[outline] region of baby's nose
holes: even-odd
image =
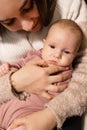
[[[59,51],[55,53],[54,56],[56,58],[61,58],[62,53],[60,52],[62,51]]]

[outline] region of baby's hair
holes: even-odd
[[[65,29],[70,31],[72,33],[76,35],[77,35],[77,42],[79,45],[80,46],[83,41],[84,37],[83,32],[80,27],[75,21],[68,19],[63,19],[59,20],[55,22],[53,24],[52,23],[50,28],[54,26],[54,27],[57,26],[62,29],[65,30]]]

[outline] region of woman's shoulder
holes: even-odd
[[[54,15],[52,21],[53,22],[59,19],[66,18],[67,18],[67,14],[69,10],[71,5],[72,5],[73,0],[67,0],[67,2],[64,0],[57,0],[56,9],[55,7]]]
[[[52,22],[53,22],[59,19],[71,19],[77,22],[82,21],[87,21],[87,16],[85,12],[87,12],[87,6],[84,0],[77,0],[77,3],[76,0],[67,0],[67,2],[64,0],[57,0],[57,2],[53,18]]]

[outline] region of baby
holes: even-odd
[[[11,67],[15,67],[19,69],[27,63],[27,62],[35,60],[43,59],[47,64],[52,66],[57,65],[61,67],[65,67],[65,69],[72,66],[72,63],[75,58],[78,54],[80,46],[83,40],[83,34],[80,28],[75,22],[70,20],[63,19],[61,20],[60,20],[51,25],[51,26],[45,39],[43,39],[44,45],[43,49],[41,49],[38,51],[32,51],[28,52],[27,56],[14,63],[5,63],[0,66],[0,76],[2,76],[8,72],[11,68]],[[15,118],[30,114],[36,111],[38,111],[44,108],[44,104],[48,102],[49,100],[45,98],[38,95],[32,94],[31,94],[27,96],[26,101],[21,101],[17,99],[13,99],[4,104],[3,103],[0,107],[0,114],[4,108],[5,116],[4,118],[4,112],[0,118],[0,124],[4,125],[3,122],[5,122],[5,126],[3,126],[7,129],[11,124]],[[17,128],[17,130],[21,130],[24,128]],[[15,109],[13,106],[16,104]],[[56,96],[56,95],[54,92],[53,94]]]
[[[11,68],[10,68],[11,66],[15,67],[20,68],[28,62],[28,61],[40,59],[42,58],[48,65],[57,65],[61,67],[67,67],[71,65],[73,60],[77,56],[80,45],[82,42],[83,38],[83,34],[80,28],[75,22],[70,20],[63,19],[56,22],[51,26],[47,35],[46,39],[43,39],[44,45],[43,49],[42,49],[38,51],[29,51],[27,55],[23,59],[22,57],[19,61],[15,62],[8,64],[10,63],[5,63],[0,66],[0,76],[2,76],[8,72]]]

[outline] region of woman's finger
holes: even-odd
[[[66,69],[63,67],[53,66],[49,66],[43,69],[50,75],[54,74],[58,72],[58,73],[68,69],[67,67]]]
[[[46,87],[46,91],[58,92],[58,86],[56,85],[48,85],[50,86]]]
[[[47,98],[48,99],[52,99],[54,96],[51,94],[47,92],[49,91],[45,91],[40,95],[43,97]]]
[[[29,64],[41,67],[47,67],[48,66],[46,62],[45,61],[41,59],[42,60],[35,60],[27,62],[26,65],[31,65]]]
[[[58,92],[61,92],[68,87],[68,82],[65,83],[64,84],[55,83],[55,85],[51,85],[47,87],[46,89],[48,91],[49,94],[53,94],[51,92],[53,92],[53,93],[58,93]],[[50,93],[49,92],[50,92]]]
[[[43,60],[37,60],[37,62],[36,60],[34,64],[38,66],[45,67],[47,67],[48,66],[46,62]]]
[[[57,92],[61,92],[65,90],[68,86],[68,83],[64,83],[66,84],[58,85],[57,86]]]
[[[65,71],[57,74],[58,75],[53,75],[49,76],[49,79],[50,83],[61,82],[62,82],[71,78],[72,72],[72,70],[67,70],[69,71]]]
[[[26,130],[26,128],[23,124],[22,126],[18,126],[18,127],[11,129],[10,127],[6,130]]]
[[[20,126],[24,126],[25,122],[24,124],[25,120],[25,118],[18,118],[14,120],[10,128],[10,130],[14,130],[16,128]]]

